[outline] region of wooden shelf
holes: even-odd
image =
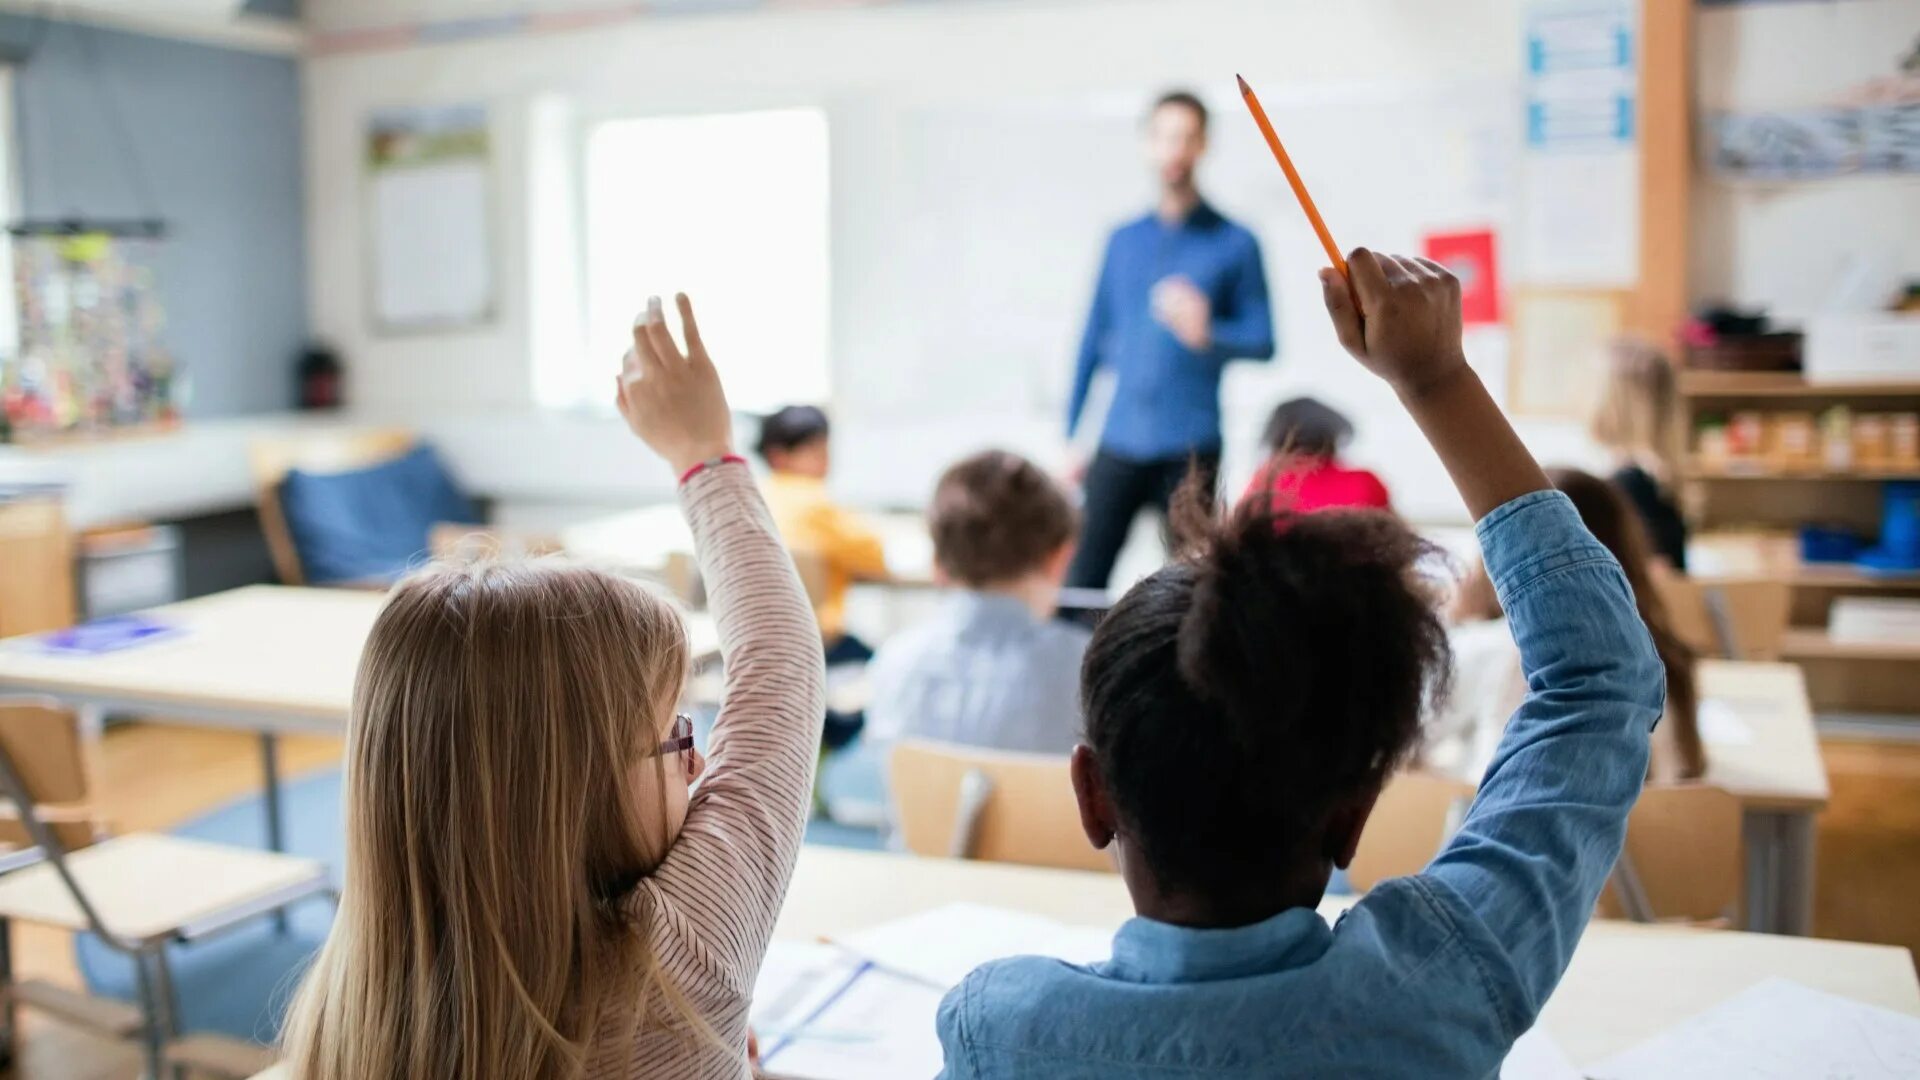
[[[1695,580],[1708,584],[1727,582],[1781,582],[1794,587],[1818,589],[1855,590],[1864,592],[1885,591],[1920,590],[1920,572],[1901,574],[1872,574],[1847,564],[1812,564],[1776,571],[1695,575]]]
[[[1843,398],[1904,397],[1920,399],[1920,380],[1852,383],[1809,384],[1798,372],[1745,372],[1698,370],[1686,370],[1679,373],[1679,391],[1684,396],[1694,398]]]
[[[1782,640],[1781,655],[1786,660],[1849,660],[1905,662],[1920,661],[1920,641],[1863,643],[1855,642],[1835,642],[1824,628],[1793,627],[1789,629]]]
[[[1806,471],[1786,471],[1764,466],[1731,466],[1709,467],[1688,463],[1683,472],[1683,478],[1691,480],[1716,481],[1862,481],[1897,481],[1920,480],[1920,466],[1889,468],[1868,468],[1839,471],[1820,470]]]

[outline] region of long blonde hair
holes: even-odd
[[[1640,465],[1664,486],[1674,484],[1682,439],[1679,422],[1675,373],[1667,357],[1654,344],[1638,338],[1622,337],[1608,342],[1604,382],[1590,423],[1590,432],[1597,442]]]
[[[684,682],[688,653],[684,626],[670,606],[634,583],[591,570],[545,561],[433,567],[400,583],[376,620],[356,678],[347,746],[345,888],[333,929],[291,1006],[285,1039],[286,1060],[302,1080],[453,1080],[458,1077],[568,1078],[583,1073],[595,1030],[618,1009],[634,1010],[636,1025],[662,996],[682,1013],[686,1000],[659,979],[634,887],[664,856],[671,839],[636,812],[636,764],[652,754]]]

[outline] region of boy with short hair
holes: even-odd
[[[1077,518],[1061,489],[1034,463],[1005,451],[987,451],[965,459],[948,469],[937,484],[929,516],[938,576],[958,589],[944,600],[937,616],[892,638],[881,647],[870,666],[869,732],[878,739],[912,737],[1007,750],[1066,755],[1079,737],[1079,668],[1089,635],[1084,629],[1053,620],[1059,593],[1073,549]]]

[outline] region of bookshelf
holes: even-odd
[[[1853,595],[1920,596],[1920,574],[1879,576],[1845,564],[1807,564],[1742,576],[1784,582],[1792,589],[1791,624],[1782,645],[1782,658],[1802,665],[1816,710],[1834,712],[1890,713],[1920,716],[1920,643],[1868,644],[1833,641],[1826,629],[1827,612],[1835,598]],[[1813,523],[1851,527],[1872,535],[1879,528],[1882,482],[1920,480],[1920,467],[1828,469],[1818,468],[1783,469],[1762,463],[1710,464],[1691,458],[1682,467],[1682,497],[1695,533],[1755,527],[1789,532]],[[1834,384],[1808,383],[1799,373],[1682,370],[1678,383],[1690,448],[1700,414],[1741,410],[1817,412],[1838,404],[1857,413],[1920,410],[1920,379]]]

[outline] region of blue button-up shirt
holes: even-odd
[[[1083,627],[1036,617],[1022,600],[1009,596],[962,589],[945,597],[934,616],[886,640],[867,667],[870,694],[866,710],[868,736],[880,740],[910,737],[1006,750],[1062,755],[1070,752],[1080,736],[1079,670],[1090,635]]]
[[[1192,452],[1217,452],[1222,445],[1219,393],[1223,365],[1234,359],[1268,360],[1275,353],[1272,316],[1259,246],[1252,234],[1202,202],[1184,221],[1169,225],[1153,213],[1121,226],[1110,237],[1077,361],[1067,420],[1069,436],[1078,424],[1095,370],[1105,365],[1116,373],[1115,391],[1100,441],[1102,450],[1135,461],[1183,458]],[[1211,346],[1201,353],[1190,350],[1153,316],[1151,294],[1156,284],[1169,277],[1186,277],[1209,299],[1212,311]]]
[[[1084,966],[1033,957],[996,961],[975,971],[943,1001],[938,1021],[949,1078],[1393,1077],[1490,1077],[1515,1039],[1529,1028],[1563,973],[1623,843],[1627,818],[1647,770],[1649,733],[1663,710],[1664,672],[1617,563],[1587,531],[1564,494],[1537,491],[1494,510],[1478,526],[1485,559],[1520,650],[1529,686],[1460,830],[1422,874],[1381,883],[1330,928],[1312,909],[1292,909],[1247,927],[1199,931],[1136,917],[1118,931],[1111,961]]]

